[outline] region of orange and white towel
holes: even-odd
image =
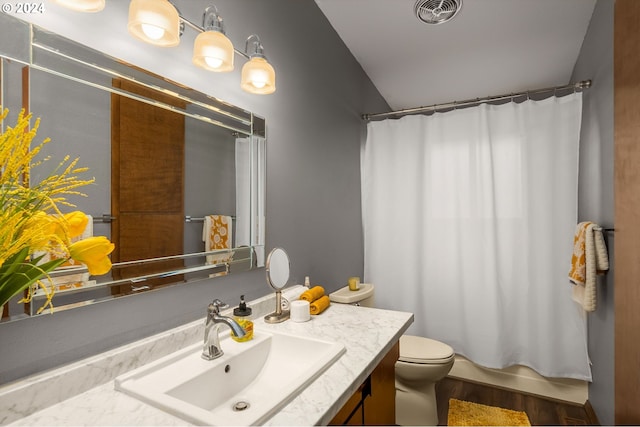
[[[606,245],[604,239],[601,229],[597,224],[590,222],[582,222],[577,225],[574,240],[574,246],[569,275],[570,282],[574,285],[572,288],[572,298],[582,306],[585,311],[590,312],[594,311],[596,307],[596,274],[604,274],[609,268],[609,263]]]
[[[205,251],[209,251],[225,249],[232,249],[232,217],[223,215],[209,215],[205,217],[203,229],[203,240],[205,243]],[[206,256],[207,264],[219,264],[231,261],[232,253],[222,253],[220,254],[210,255]]]

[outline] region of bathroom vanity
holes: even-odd
[[[200,320],[166,332],[42,374],[0,387],[0,424],[25,425],[162,425],[169,426],[190,424],[183,419],[115,389],[114,380],[133,370],[187,347],[202,342],[204,322]],[[348,415],[357,404],[362,386],[368,384],[370,375],[372,387],[389,387],[394,360],[397,356],[397,341],[413,321],[413,315],[409,313],[338,304],[333,304],[323,313],[304,323],[296,323],[291,320],[276,324],[266,324],[262,318],[272,310],[275,302],[273,294],[249,303],[254,311],[255,332],[260,332],[313,338],[343,344],[345,351],[307,386],[297,393],[265,421],[263,425],[325,425],[331,422],[342,423],[344,414]],[[305,288],[296,286],[283,291],[283,296],[290,300],[296,299]],[[365,407],[378,408],[373,397],[366,399]],[[361,415],[356,415],[351,422],[359,423]],[[228,334],[228,328],[224,328],[220,335]],[[378,381],[386,381],[386,386],[379,386]]]

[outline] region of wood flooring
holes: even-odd
[[[541,425],[573,426],[586,425],[598,425],[598,421],[589,404],[585,406],[552,400],[504,389],[474,383],[447,377],[436,385],[439,425],[447,425],[448,403],[450,398],[468,401],[481,404],[495,406],[518,411],[524,411],[527,415],[532,426]]]

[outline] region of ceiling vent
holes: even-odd
[[[418,19],[427,24],[439,24],[450,20],[457,14],[462,7],[463,0],[418,0],[415,5],[414,11]]]

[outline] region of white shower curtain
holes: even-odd
[[[563,97],[494,106],[486,104],[429,116],[413,116],[368,123],[366,142],[362,150],[362,195],[365,259],[364,279],[375,285],[377,306],[413,312],[416,319],[408,333],[436,339],[450,344],[456,352],[483,366],[501,368],[516,364],[528,366],[545,376],[591,380],[586,341],[586,320],[571,298],[568,275],[577,216],[578,155],[582,99],[579,93]]]

